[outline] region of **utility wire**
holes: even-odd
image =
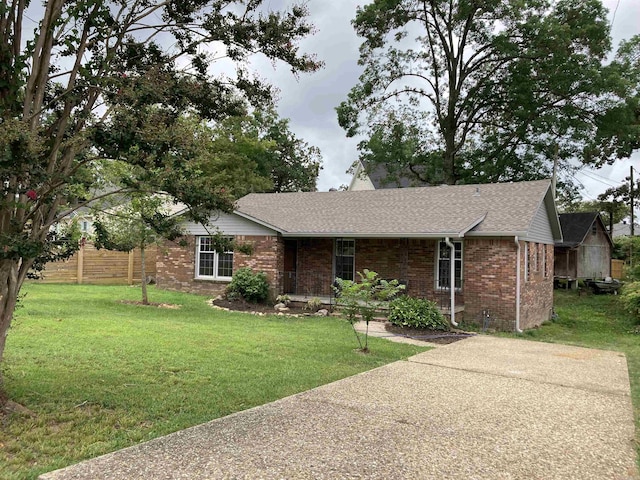
[[[610,26],[611,30],[615,21],[617,11],[621,0],[618,0],[615,8],[613,12],[612,20],[611,21]]]

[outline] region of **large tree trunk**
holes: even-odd
[[[17,260],[5,259],[0,262],[0,363],[2,361],[7,338],[17,303],[18,296],[28,270],[33,262],[32,260]],[[0,376],[0,388],[3,380]],[[0,394],[0,399],[4,397]]]

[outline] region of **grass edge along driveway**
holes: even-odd
[[[369,341],[372,354],[364,355],[355,351],[357,344],[349,324],[336,318],[259,316],[213,310],[206,303],[206,297],[151,289],[150,301],[181,306],[176,309],[139,306],[120,302],[139,299],[139,289],[130,287],[28,284],[8,339],[4,364],[5,389],[11,399],[32,411],[5,417],[0,432],[0,479],[36,478],[39,474],[268,402],[408,357],[427,349],[373,338]]]

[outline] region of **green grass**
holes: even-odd
[[[181,305],[179,309],[154,308],[120,303],[122,299],[138,300],[139,288],[120,287],[28,284],[23,291],[25,295],[18,310],[9,336],[3,364],[4,388],[11,399],[32,411],[35,415],[15,414],[5,418],[0,433],[0,479],[34,478],[42,473],[241,410],[262,404],[404,358],[427,349],[373,338],[369,341],[372,354],[364,355],[355,351],[357,344],[349,323],[333,318],[293,318],[273,316],[262,317],[214,310],[207,305],[204,297],[151,289],[151,301]]]
[[[579,295],[575,292],[555,291],[555,310],[559,317],[556,321],[545,324],[541,328],[525,331],[520,337],[547,342],[560,343],[624,352],[627,360],[636,429],[636,449],[638,453],[637,460],[640,468],[640,334],[638,328],[638,320],[624,310],[621,306],[618,295]]]

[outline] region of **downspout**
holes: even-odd
[[[520,315],[521,285],[521,248],[518,236],[515,236],[514,239],[516,246],[517,257],[516,266],[516,316],[515,331],[518,333],[524,333],[520,327]]]
[[[445,242],[450,249],[451,253],[450,254],[450,321],[452,326],[458,327],[458,324],[455,320],[455,245],[451,241],[449,237],[445,237]]]

